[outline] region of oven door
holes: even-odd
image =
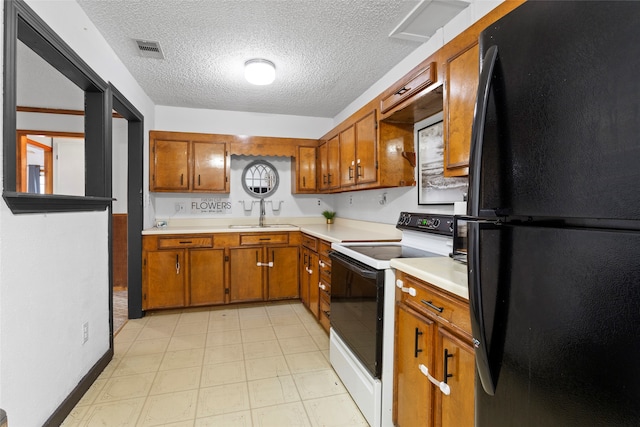
[[[345,255],[334,251],[329,255],[332,260],[331,281],[331,326],[351,351],[374,378],[380,378],[382,363],[383,313],[384,303],[384,270],[379,270],[352,259]]]

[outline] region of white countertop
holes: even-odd
[[[170,221],[168,226],[148,228],[142,231],[142,235],[193,234],[227,233],[240,232],[244,233],[255,232],[300,231],[332,243],[345,242],[392,241],[399,241],[403,235],[394,225],[337,218],[334,224],[326,224],[326,222],[316,220],[289,218],[279,223],[264,227],[254,227],[230,228],[230,224],[219,221],[200,221],[196,220],[184,221]],[[239,225],[250,225],[245,222],[233,221]]]
[[[391,267],[401,271],[456,295],[468,300],[467,266],[448,257],[433,257],[429,258],[406,258],[392,259],[390,263]]]

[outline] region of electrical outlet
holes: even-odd
[[[350,194],[349,199],[349,205],[352,205],[353,203],[352,197]]]
[[[184,212],[185,210],[185,203],[183,202],[176,202],[174,205],[176,214],[177,213],[180,212]]]
[[[87,343],[89,339],[89,326],[88,322],[84,322],[82,326],[83,340],[83,344]]]
[[[317,205],[320,206],[321,204],[321,200],[319,199],[317,199]]]

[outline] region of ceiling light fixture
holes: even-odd
[[[275,78],[275,65],[270,61],[263,59],[252,59],[245,62],[245,77],[247,81],[255,85],[267,85],[272,83]]]

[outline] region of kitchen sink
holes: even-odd
[[[287,228],[296,227],[296,226],[289,224],[267,224],[262,226],[258,225],[246,225],[239,224],[235,225],[229,225],[229,228],[234,229],[244,229],[265,228]]]

